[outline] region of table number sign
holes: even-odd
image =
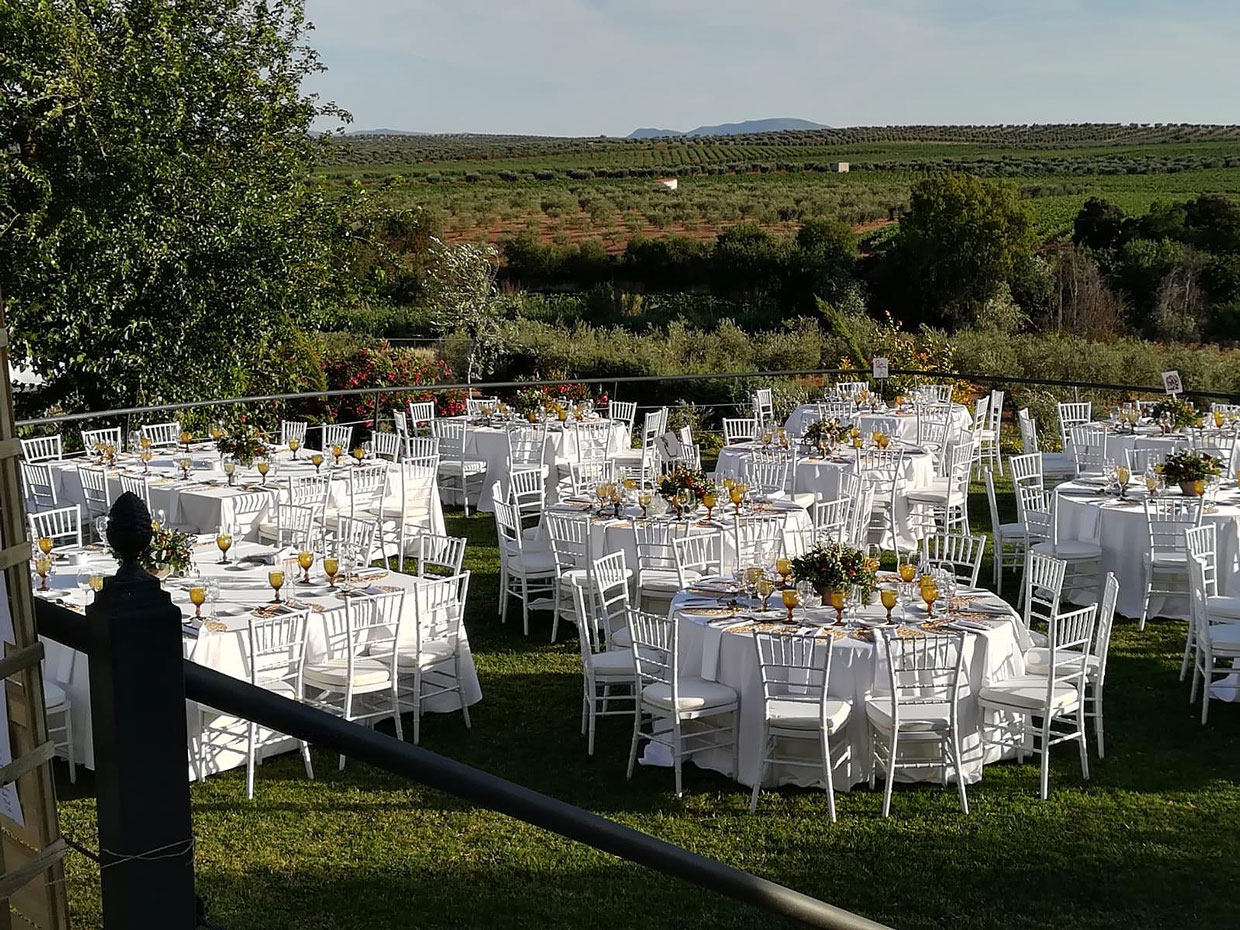
[[[876,357],[872,360],[873,378],[877,380],[884,380],[889,378],[889,362],[888,358]]]
[[[1173,397],[1183,392],[1183,384],[1179,372],[1175,370],[1163,372],[1161,376],[1163,381],[1164,388],[1166,393]]]

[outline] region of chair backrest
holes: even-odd
[[[760,514],[733,517],[733,529],[736,558],[737,568],[759,565],[764,567],[773,565],[783,548],[786,514]]]
[[[834,385],[836,394],[840,397],[855,400],[859,394],[866,390],[868,386],[866,382],[839,382]]]
[[[379,431],[373,431],[368,444],[370,451],[376,456],[391,461],[396,461],[401,457],[405,444],[404,437],[397,432]]]
[[[28,463],[36,463],[63,460],[62,437],[58,434],[19,440],[24,461]]]
[[[309,610],[297,610],[270,617],[249,617],[246,643],[249,677],[250,683],[261,687],[279,683],[288,685],[296,696],[300,696]]]
[[[772,717],[772,702],[802,704],[817,711],[821,730],[825,733],[828,728],[827,711],[828,686],[834,638],[755,631],[753,636],[763,690],[764,714],[769,722]]]
[[[93,452],[99,444],[109,444],[119,450],[122,442],[122,431],[119,427],[81,430],[83,448],[89,453]]]
[[[399,483],[400,513],[404,525],[422,528],[429,526],[434,503],[438,498],[438,481],[439,459],[438,454],[423,457],[407,458],[390,472]]]
[[[350,517],[364,517],[364,511],[380,508],[387,491],[387,482],[389,471],[389,462],[382,460],[366,462],[348,469],[346,473],[349,491],[350,509]]]
[[[1070,427],[1068,431],[1070,449],[1072,454],[1078,475],[1087,474],[1100,474],[1105,470],[1107,459],[1107,433],[1104,427],[1091,424],[1081,424]]]
[[[827,540],[835,542],[848,542],[850,520],[854,500],[842,497],[834,500],[814,502],[812,518],[815,540]]]
[[[488,397],[470,397],[466,399],[466,414],[469,416],[477,416],[494,411],[499,402],[499,398],[494,396]]]
[[[917,719],[920,706],[946,703],[949,708],[949,722],[954,727],[957,721],[964,654],[962,634],[928,634],[917,637],[900,637],[885,630],[879,639],[885,653],[892,725],[897,730],[903,718]]]
[[[354,567],[359,568],[369,566],[373,556],[375,540],[378,532],[377,521],[353,517],[339,516],[336,522],[335,544],[337,553],[342,557],[347,557]]]
[[[1187,559],[1189,581],[1190,621],[1198,650],[1202,651],[1211,647],[1212,642],[1210,617],[1204,575],[1203,561],[1197,557]],[[1204,686],[1210,688],[1210,681],[1208,676]]]
[[[628,429],[631,436],[634,428],[637,406],[637,402],[622,402],[612,399],[608,408],[608,416],[612,421],[624,424]]]
[[[702,576],[715,576],[721,574],[722,548],[722,532],[697,533],[672,540],[673,552],[677,569],[680,588],[686,588],[691,582],[690,571]]]
[[[547,429],[544,423],[514,426],[508,433],[510,453],[510,467],[515,470],[520,469],[542,468],[546,460]]]
[[[558,569],[562,572],[574,569],[592,571],[593,551],[591,536],[591,518],[585,514],[549,511],[544,514],[544,524],[547,528],[552,552]]]
[[[441,456],[446,460],[463,459],[467,434],[467,425],[465,421],[460,419],[436,419],[431,422],[432,435],[438,438]]]
[[[588,609],[596,619],[603,636],[602,643],[608,646],[615,632],[625,627],[630,608],[628,574],[624,549],[592,561],[590,569],[590,582],[586,589],[594,602]]]
[[[172,421],[163,423],[151,424],[145,424],[141,426],[141,433],[143,437],[149,439],[152,446],[156,447],[165,446],[175,446],[179,441],[181,431],[181,425],[179,421]]]
[[[1200,525],[1203,510],[1201,498],[1166,496],[1153,499],[1147,498],[1144,502],[1149,552],[1153,554],[1179,554],[1186,551],[1185,530]]]
[[[1011,456],[1009,460],[1012,478],[1014,486],[1028,485],[1040,488],[1044,487],[1043,461],[1040,453],[1035,452]]]
[[[1023,454],[1034,454],[1040,452],[1038,441],[1035,421],[1030,414],[1028,408],[1022,408],[1017,411],[1017,420],[1021,438]]]
[[[610,459],[570,463],[570,482],[573,494],[577,496],[593,496],[594,491],[600,484],[609,483],[615,480],[615,461]]]
[[[1050,619],[1058,614],[1066,569],[1066,562],[1046,553],[1030,551],[1026,560],[1024,606],[1022,621],[1027,628],[1031,628],[1034,621],[1049,623]]]
[[[761,455],[756,452],[745,462],[744,481],[758,493],[765,495],[783,493],[789,487],[790,458],[782,455]]]
[[[575,449],[575,460],[580,463],[606,461],[609,455],[612,432],[612,423],[608,420],[583,420],[570,422]]]
[[[859,476],[861,486],[861,490],[852,497],[853,503],[851,510],[848,542],[853,546],[859,548],[864,548],[868,544],[869,529],[872,521],[876,492],[876,487],[874,483]]]
[[[409,427],[408,418],[405,412],[399,409],[392,409],[391,416],[394,431],[404,436],[408,436],[409,432]]]
[[[110,508],[112,502],[110,488],[106,471],[103,467],[97,467],[82,465],[77,465],[77,472],[82,489],[83,501],[90,517],[106,514]]]
[[[672,545],[673,539],[687,535],[690,529],[689,524],[677,521],[671,522],[648,520],[634,522],[633,531],[639,576],[645,571],[675,571],[676,561]]]
[[[989,398],[988,419],[986,426],[994,435],[994,442],[999,442],[1002,421],[1002,411],[1005,393],[1000,390],[992,390]]]
[[[287,445],[291,439],[296,439],[300,444],[304,445],[308,427],[307,421],[285,420],[280,420],[280,441],[282,445]]]
[[[930,448],[944,446],[949,438],[949,432],[952,422],[952,407],[950,403],[922,403],[916,407],[917,423],[917,443]]]
[[[773,397],[772,388],[763,388],[755,391],[752,398],[754,414],[759,426],[768,426],[773,425],[774,418]]]
[[[458,646],[470,581],[470,572],[458,572],[436,579],[431,583],[421,585],[417,591],[411,595],[414,603],[415,629],[414,641],[417,653],[421,654],[426,646],[433,643],[449,644],[454,655]]]
[[[1097,683],[1100,687],[1104,682],[1114,617],[1118,599],[1119,585],[1114,573],[1107,573],[1104,583],[1103,597],[1098,607],[1093,653],[1098,658]]]
[[[32,541],[36,541],[41,538],[50,538],[54,548],[82,545],[82,522],[80,505],[75,505],[28,514],[28,518]]]
[[[406,460],[434,458],[439,459],[439,440],[432,436],[419,436],[410,434],[404,436],[404,456]]]
[[[531,525],[539,523],[545,508],[546,489],[544,472],[541,467],[515,469],[510,472],[508,481],[509,493],[509,500],[517,509],[523,528],[529,520]]]
[[[637,682],[636,691],[640,694],[646,687],[656,684],[669,685],[671,692],[671,707],[678,707],[679,686],[676,668],[678,645],[677,622],[673,618],[631,609],[626,614],[626,625],[630,636]]]
[[[313,552],[316,533],[315,528],[315,510],[309,506],[288,503],[281,501],[275,506],[276,514],[276,545],[281,547],[286,546],[293,546]]]
[[[987,497],[987,501],[992,527],[992,535],[996,542],[996,553],[998,550],[998,543],[1001,525],[1002,525],[998,507],[992,471],[989,466],[984,466],[982,470],[983,479]]]
[[[1155,471],[1158,466],[1162,465],[1170,451],[1164,448],[1135,447],[1125,449],[1126,464],[1132,476],[1136,477]]]
[[[896,489],[903,481],[904,449],[855,449],[855,471],[871,483],[876,499],[891,499],[895,493]]]
[[[330,452],[333,447],[339,447],[345,455],[351,451],[354,429],[353,425],[335,424],[325,424],[323,428],[323,452]]]
[[[948,444],[943,463],[945,476],[947,480],[948,496],[949,503],[961,503],[967,498],[972,466],[980,445],[979,438],[973,437]]]
[[[21,477],[28,508],[32,510],[45,510],[57,507],[58,499],[52,467],[47,463],[35,463],[22,461],[21,466]]]
[[[435,576],[455,577],[460,574],[466,549],[467,542],[465,538],[429,533],[423,533],[418,536],[418,553],[417,574],[422,577]]]
[[[1054,534],[1051,494],[1043,488],[1032,484],[1020,484],[1015,487],[1018,520],[1024,527],[1026,535],[1031,542],[1051,540]]]
[[[1185,548],[1189,557],[1202,560],[1204,581],[1207,596],[1214,596],[1218,594],[1217,562],[1217,525],[1212,522],[1203,522],[1196,526],[1184,528]]]
[[[986,537],[951,533],[953,534],[937,534],[922,538],[922,558],[933,567],[945,569],[951,572],[959,584],[976,588],[985,549]]]
[[[1240,404],[1218,403],[1211,403],[1211,413],[1217,412],[1231,416],[1240,416]]]
[[[409,418],[408,426],[411,433],[422,427],[429,426],[436,420],[436,410],[434,401],[410,401],[407,406]]]
[[[1092,402],[1058,403],[1058,413],[1061,441],[1065,450],[1069,444],[1069,431],[1072,427],[1090,423],[1092,419]]]
[[[1189,431],[1190,446],[1195,450],[1212,456],[1220,461],[1224,475],[1230,477],[1234,472],[1234,462],[1237,443],[1237,434],[1234,429],[1227,428],[1223,429],[1194,429]]]
[[[1088,660],[1093,643],[1099,605],[1093,604],[1053,616],[1048,623],[1047,644],[1049,649],[1047,705],[1053,706],[1054,692],[1057,687],[1070,686],[1082,693],[1087,683]]]
[[[515,507],[504,500],[498,481],[493,486],[493,510],[501,559],[506,561],[520,556],[524,548],[519,515]]]
[[[310,507],[316,511],[316,515],[321,515],[325,510],[330,497],[331,481],[326,475],[310,474],[312,475],[292,475],[285,479],[287,498],[289,503]]]
[[[723,427],[724,441],[725,445],[731,445],[736,443],[753,441],[757,433],[757,421],[753,418],[723,418]]]
[[[395,661],[395,655],[401,631],[405,589],[398,589],[393,591],[350,596],[346,602],[346,638],[344,643],[334,642],[330,632],[328,638],[329,653],[340,656],[340,645],[344,646],[344,654],[348,659],[348,681],[354,678],[354,660],[362,656],[392,665]]]
[[[122,495],[127,492],[135,494],[150,510],[150,505],[149,477],[144,475],[131,476],[122,473],[118,476]]]

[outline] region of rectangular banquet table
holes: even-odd
[[[194,562],[204,580],[218,582],[222,588],[217,620],[228,628],[221,631],[183,627],[185,658],[248,681],[246,632],[251,611],[272,601],[273,592],[267,582],[268,565],[238,566],[247,555],[270,554],[273,548],[244,542],[230,550],[231,565],[219,565],[219,552],[211,538],[195,548]],[[45,675],[64,689],[72,704],[74,748],[77,762],[93,769],[93,749],[87,656],[45,638],[46,658]],[[301,606],[311,608],[307,629],[306,662],[310,664],[325,657],[324,617],[330,612],[344,610],[344,599],[338,592],[327,589],[319,560],[310,574],[318,583],[306,589],[291,581],[301,570],[286,570],[290,582],[283,590]],[[73,609],[81,611],[90,594],[76,586],[77,573],[84,567],[99,568],[106,576],[114,573],[117,563],[100,547],[88,547],[80,564],[58,563],[49,582],[54,591],[42,596],[60,600]],[[443,582],[392,572],[372,580],[372,584],[402,588],[406,593],[401,619],[400,642],[410,644],[414,641],[416,616],[414,598],[429,585]],[[482,697],[464,625],[461,629],[463,695],[468,706],[477,703]],[[194,608],[188,597],[188,579],[169,578],[163,584],[185,619],[193,618]],[[222,752],[210,754],[208,773],[245,765],[244,753]],[[452,712],[461,708],[458,694],[442,694],[422,702],[427,712]],[[197,706],[186,702],[192,742],[198,721]],[[295,741],[288,740],[267,749],[268,755],[297,747]],[[244,724],[235,722],[244,732]]]

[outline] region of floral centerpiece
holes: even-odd
[[[845,432],[845,428],[836,417],[819,419],[810,424],[804,432],[804,440],[824,454],[830,446],[839,442]]]
[[[522,415],[526,415],[537,412],[540,407],[550,407],[552,403],[551,399],[542,388],[529,388],[518,391],[515,396],[512,405],[516,411]]]
[[[1192,496],[1203,496],[1207,480],[1221,474],[1222,464],[1219,459],[1206,453],[1190,450],[1180,450],[1169,454],[1162,464],[1162,475],[1168,483],[1177,482],[1184,494]]]
[[[171,573],[180,574],[189,569],[192,559],[192,542],[189,535],[152,520],[152,537],[147,547],[138,557],[139,564],[150,573],[162,578]],[[120,557],[114,549],[109,549],[111,555],[119,561]]]
[[[717,494],[716,485],[705,473],[702,469],[683,466],[678,466],[658,477],[657,490],[670,504],[677,505],[690,492],[693,496],[695,505],[701,502],[708,494]]]
[[[230,455],[241,465],[247,467],[253,464],[254,459],[267,454],[266,442],[256,429],[243,425],[232,431],[222,436],[217,442],[217,447],[221,455]]]
[[[833,590],[846,591],[851,588],[856,588],[863,602],[867,601],[877,585],[875,563],[862,550],[839,542],[827,541],[817,543],[802,555],[792,560],[792,575],[799,581],[808,581],[825,600]]]
[[[1161,401],[1152,408],[1150,415],[1155,422],[1161,425],[1166,424],[1171,431],[1193,426],[1201,424],[1201,417],[1193,408],[1190,403],[1178,397]]]

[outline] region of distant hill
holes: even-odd
[[[414,136],[427,135],[428,133],[385,128],[377,128],[379,129],[361,130],[347,132],[346,135],[351,136]]]
[[[697,127],[687,132],[652,128],[639,128],[630,133],[629,138],[690,137],[746,134],[770,132],[824,129],[831,127],[806,120],[793,118],[771,118]]]

